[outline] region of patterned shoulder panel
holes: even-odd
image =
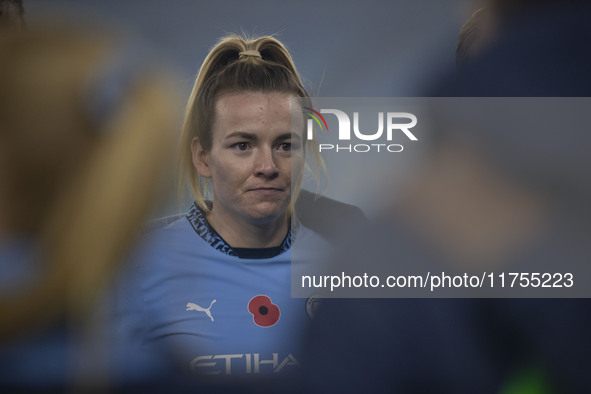
[[[216,231],[207,220],[203,211],[194,203],[191,208],[186,217],[197,234],[210,245],[214,248],[228,255],[240,257],[234,250]],[[292,233],[291,224],[287,234],[279,248],[278,254],[282,253],[290,249],[297,225]]]

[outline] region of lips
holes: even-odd
[[[283,195],[284,193],[283,189],[275,188],[269,188],[265,187],[263,188],[259,188],[251,189],[250,192],[254,193],[254,194],[264,198],[270,197],[268,198],[274,197],[276,198]]]
[[[275,196],[284,193],[286,189],[285,188],[275,187],[266,186],[262,186],[260,187],[254,187],[247,190],[250,192],[252,192],[259,195],[268,196]]]
[[[255,188],[251,188],[250,191],[281,191],[285,190],[283,188],[273,187],[257,187]]]

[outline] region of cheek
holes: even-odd
[[[299,152],[301,153],[296,154],[291,157],[290,169],[292,176],[294,179],[300,176],[303,171],[304,165],[304,160],[303,153]]]
[[[234,160],[227,159],[218,154],[218,160],[212,160],[210,167],[212,174],[212,181],[214,188],[237,188],[248,176],[248,167],[246,163],[241,163]]]
[[[299,167],[301,167],[301,162],[296,156],[292,156],[288,158],[279,158],[275,160],[275,164],[278,168],[280,173],[286,176],[291,176],[296,174]]]

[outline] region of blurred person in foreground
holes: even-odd
[[[136,374],[125,358],[125,343],[110,343],[108,324],[99,311],[105,306],[97,301],[109,286],[146,213],[154,207],[172,150],[176,112],[168,85],[144,64],[140,64],[130,49],[112,37],[51,22],[17,29],[12,26],[0,26],[0,311],[0,386],[8,390],[54,389],[60,391],[73,387],[103,387],[126,384],[147,377]]]
[[[588,299],[396,299],[348,300],[325,300],[309,333],[307,367],[307,391],[430,393],[591,393],[591,381],[587,372],[591,369],[590,304]],[[479,128],[468,133],[452,132],[433,136],[432,151],[410,183],[398,192],[400,196],[382,221],[360,236],[352,237],[352,245],[364,247],[342,255],[354,261],[377,258],[395,269],[397,262],[419,263],[426,260],[477,265],[487,263],[501,267],[508,261],[534,266],[546,260],[584,266],[591,260],[590,225],[591,176],[588,149],[591,144],[589,133],[583,128],[533,129],[508,127],[495,129]],[[591,9],[587,1],[503,1],[491,2],[489,12],[494,14],[494,26],[484,45],[477,36],[474,56],[458,62],[460,69],[434,89],[434,95],[445,97],[588,97],[591,93]],[[555,133],[562,143],[541,131]],[[389,257],[394,250],[396,258]]]

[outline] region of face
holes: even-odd
[[[294,174],[301,174],[304,162],[302,133],[304,124],[292,128],[290,102],[292,95],[280,93],[241,92],[223,95],[217,99],[215,110],[215,119],[213,124],[211,150],[204,152],[198,141],[193,140],[192,148],[194,164],[200,176],[211,179],[213,194],[213,208],[211,214],[228,222],[244,221],[254,224],[263,224],[285,219],[290,200],[292,183],[292,168]]]

